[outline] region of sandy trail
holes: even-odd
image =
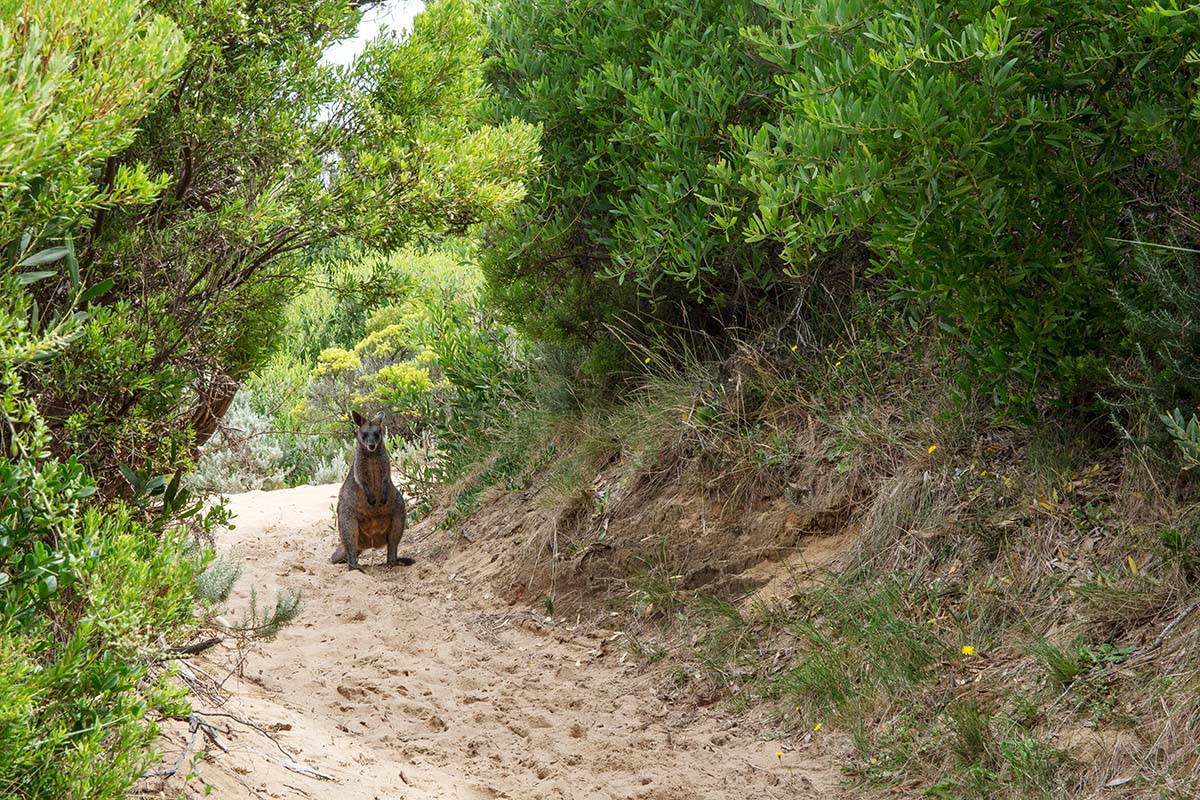
[[[661,679],[634,666],[619,633],[590,625],[550,622],[532,609],[504,604],[491,594],[486,576],[489,554],[462,541],[447,548],[447,532],[436,532],[419,542],[407,536],[400,553],[419,558],[415,566],[387,568],[381,550],[366,554],[364,575],[327,563],[334,541],[331,510],[338,486],[319,486],[233,496],[236,529],[219,534],[218,551],[233,549],[244,568],[227,616],[236,620],[255,586],[264,600],[280,589],[301,589],[305,610],[277,638],[246,651],[241,677],[230,672],[239,654],[224,644],[191,661],[195,674],[225,681],[222,693],[205,693],[192,703],[218,733],[229,752],[221,753],[210,743],[204,760],[188,760],[175,778],[149,780],[143,796],[242,798],[513,798],[640,798],[662,800],[836,797],[839,773],[804,753],[759,738],[749,725],[714,708],[702,709],[662,699],[657,689]],[[161,746],[166,766],[174,763],[190,734],[184,725],[166,729]]]

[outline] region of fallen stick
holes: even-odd
[[[336,778],[333,776],[315,769],[291,759],[280,759],[262,751],[256,750],[250,750],[249,752],[256,754],[291,771],[307,776],[327,781],[336,782]]]
[[[286,750],[272,734],[258,725],[246,719],[226,712],[206,712],[208,716],[219,717],[225,717],[254,730],[272,742],[280,751],[283,755],[289,759],[293,758],[291,754]]]
[[[198,714],[193,713],[191,717],[195,719],[195,724],[215,746],[225,753],[231,752],[215,728]]]
[[[217,636],[184,646],[175,647],[171,648],[171,653],[179,655],[193,655],[198,654],[224,641],[224,637]]]
[[[185,746],[173,766],[143,773],[141,778],[164,777],[169,777],[174,775],[178,772],[191,749],[199,733],[199,727],[191,727],[191,736],[185,744]]]

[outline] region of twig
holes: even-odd
[[[202,733],[217,747],[228,754],[228,748],[219,734],[200,714],[193,712],[188,719],[189,728],[191,735],[173,766],[149,772],[143,773],[142,778],[159,777],[169,777],[175,775],[181,767],[187,755],[191,750],[197,737]]]
[[[231,752],[217,730],[197,713],[192,713],[191,718],[195,724],[215,746],[223,752],[227,753]]]
[[[336,782],[336,778],[331,775],[312,768],[291,759],[279,759],[271,755],[261,751],[255,750],[251,750],[251,752],[296,773],[332,782]]]
[[[184,748],[173,766],[143,773],[141,778],[164,777],[169,777],[175,775],[181,767],[186,757],[192,748],[196,739],[200,732],[198,726],[190,726],[191,730],[191,736],[186,743]]]
[[[224,637],[217,636],[184,646],[176,647],[171,648],[170,653],[178,655],[193,655],[198,654],[224,641]]]
[[[1200,599],[1183,611],[1164,627],[1162,631],[1153,643],[1148,647],[1146,652],[1152,651],[1162,645],[1169,634],[1189,616],[1200,608]]]
[[[248,720],[229,713],[221,712],[205,712],[207,716],[228,718],[238,723],[253,729],[269,739],[278,748],[281,753],[289,759],[294,759],[294,756],[284,749],[277,739],[268,732],[256,724]]]
[[[237,673],[241,677],[243,668],[247,655],[242,648],[242,643],[239,639],[238,646],[238,657],[235,664],[230,670],[228,674],[217,683],[217,688],[222,691],[226,682]]]
[[[414,543],[421,542],[438,531],[436,526],[431,525],[428,529],[420,535],[411,537],[411,541]]]

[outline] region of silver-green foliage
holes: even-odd
[[[228,598],[241,574],[241,566],[230,555],[223,555],[210,561],[202,572],[197,575],[196,582],[196,595],[201,601],[212,604],[224,602]]]
[[[256,590],[251,590],[250,602],[242,617],[241,622],[231,629],[236,633],[254,638],[270,640],[276,636],[282,627],[296,618],[303,609],[302,595],[299,590],[292,589],[277,593],[273,603],[265,608],[260,605]]]

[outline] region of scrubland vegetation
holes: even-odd
[[[462,231],[520,197],[524,170],[536,161],[534,129],[520,123],[494,127],[479,123],[481,30],[462,2],[433,6],[408,37],[379,39],[346,71],[322,64],[324,47],[353,33],[362,10],[343,0],[255,3],[15,0],[0,5],[0,253],[0,391],[0,797],[122,797],[149,761],[155,719],[187,711],[162,669],[176,646],[186,643],[224,581],[198,577],[210,562],[206,536],[225,516],[183,480],[241,383],[265,366],[282,341],[288,303],[316,281],[322,249],[333,245],[388,250],[418,239]],[[266,626],[297,611],[296,599],[284,597],[267,615]]]
[[[322,48],[353,31],[360,11],[344,0],[257,3],[9,2],[0,13],[5,79],[0,87],[0,376],[0,796],[120,797],[145,766],[155,718],[186,712],[159,665],[193,632],[215,594],[205,536],[223,517],[204,494],[339,480],[345,468],[344,415],[350,407],[382,410],[407,446],[393,455],[419,506],[445,528],[505,516],[530,521],[509,569],[530,600],[553,614],[602,606],[625,613],[643,661],[669,664],[670,691],[702,701],[768,708],[780,737],[812,737],[848,760],[847,778],[862,792],[937,797],[1195,797],[1200,783],[1195,647],[1200,636],[1200,532],[1195,475],[1200,456],[1198,152],[1200,9],[1176,4],[654,0],[430,2],[410,34],[379,39],[346,71],[322,65]],[[747,602],[752,589],[782,582],[788,591]]]

